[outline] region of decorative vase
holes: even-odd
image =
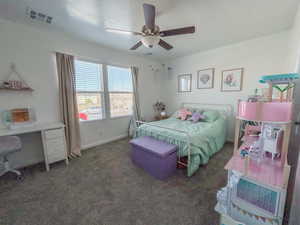
[[[166,116],[166,112],[164,111],[163,111],[159,114],[162,116]]]

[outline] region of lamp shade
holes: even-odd
[[[141,41],[142,41],[143,45],[147,47],[148,48],[152,48],[153,46],[158,44],[160,39],[160,37],[158,36],[144,36]]]

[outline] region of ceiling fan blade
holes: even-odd
[[[144,14],[145,21],[146,27],[152,30],[154,30],[155,26],[155,6],[150,4],[145,4],[147,3],[143,4]]]
[[[111,28],[106,28],[105,30],[108,32],[118,33],[122,34],[133,35],[142,35],[142,33],[138,32],[124,30]]]
[[[184,34],[195,33],[195,26],[190,26],[188,27],[180,28],[176,29],[172,29],[163,31],[160,32],[160,36],[163,37],[169,36],[180,35]]]
[[[172,46],[166,42],[161,39],[160,39],[158,44],[162,47],[167,50],[169,50],[173,48],[173,46]]]
[[[141,46],[142,44],[142,42],[140,41],[132,47],[131,46],[130,50],[135,50]]]

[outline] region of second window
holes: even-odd
[[[106,65],[90,62],[79,60],[75,60],[75,73],[76,83],[77,101],[80,121],[85,121],[100,120],[107,117],[112,118],[127,116],[132,115],[133,99],[133,92],[131,71],[129,68]]]

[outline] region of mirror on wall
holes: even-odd
[[[179,75],[178,78],[178,92],[191,92],[192,75],[190,74],[185,74],[183,75]]]

